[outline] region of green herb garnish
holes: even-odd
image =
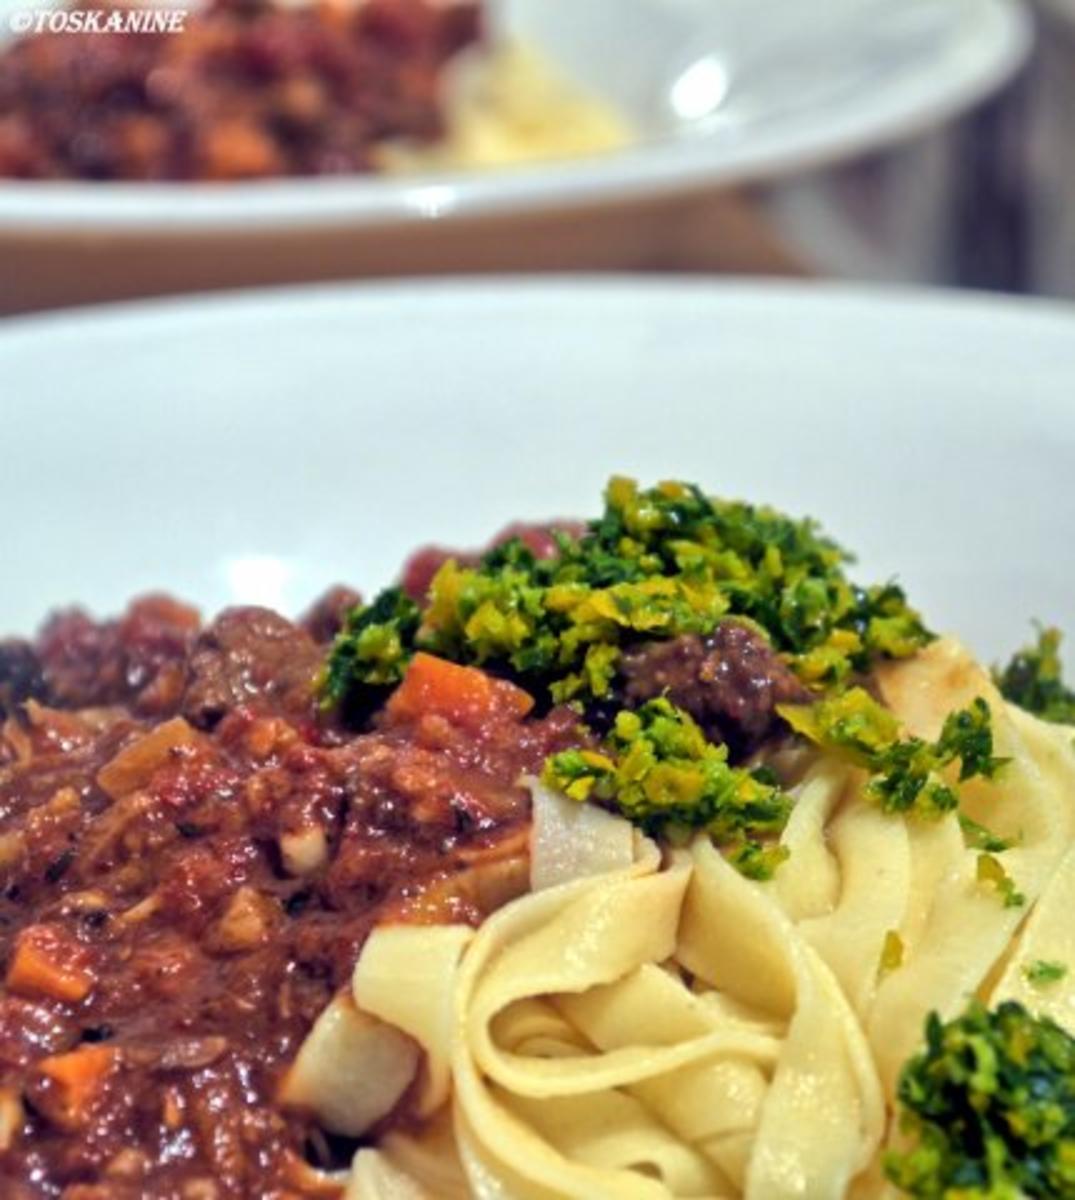
[[[866,793],[888,813],[907,813],[934,819],[959,808],[956,790],[939,775],[943,769],[959,761],[959,782],[978,776],[992,778],[1006,760],[993,756],[991,716],[988,704],[980,697],[968,708],[949,715],[935,744],[915,737],[901,738],[897,718],[863,689],[855,687],[808,706],[783,705],[777,709],[794,730],[823,749],[871,773]]]
[[[979,882],[995,889],[1006,908],[1021,907],[1026,903],[1025,896],[1019,891],[999,859],[989,853],[980,853],[977,860],[976,876]]]
[[[321,686],[328,704],[361,701],[364,692],[398,682],[415,650],[421,650],[516,678],[534,694],[556,702],[609,698],[623,648],[643,642],[711,632],[728,615],[748,620],[764,633],[807,684],[833,686],[882,657],[903,658],[932,638],[895,585],[859,589],[845,575],[849,556],[808,520],[796,520],[768,508],[707,498],[697,486],[671,482],[643,491],[631,480],[616,478],[607,487],[604,513],[580,539],[559,535],[557,555],[540,560],[518,539],[486,553],[476,567],[447,562],[437,574],[421,609],[394,589],[350,615],[334,646]]]
[[[905,954],[905,946],[902,938],[897,930],[890,930],[886,932],[881,952],[878,972],[879,976],[884,976],[903,965]]]
[[[1038,960],[1026,965],[1022,971],[1028,983],[1037,988],[1044,988],[1056,983],[1063,979],[1068,973],[1067,965],[1056,961]]]
[[[792,801],[765,774],[729,765],[727,748],[709,743],[693,718],[664,699],[655,699],[634,711],[622,711],[617,714],[603,752],[573,749],[551,756],[545,763],[543,780],[577,801],[594,801],[622,814],[649,833],[677,841],[696,831],[704,831],[729,852],[730,861],[746,876],[766,880],[786,856],[786,850],[770,840],[785,827]]]
[[[1062,635],[1058,629],[1039,627],[1037,643],[1020,650],[1003,670],[994,672],[998,687],[1005,698],[1047,721],[1063,724],[1075,724],[1075,693],[1063,681],[1060,654]]]
[[[348,615],[344,630],[337,638],[320,681],[322,694],[328,703],[341,703],[348,699],[356,679],[360,678],[366,687],[393,685],[402,678],[403,666],[408,661],[421,618],[419,607],[397,587],[381,593],[372,605],[354,609]]]
[[[1004,852],[1016,844],[1016,840],[998,836],[986,827],[972,819],[964,813],[960,812],[957,817],[964,837],[965,844],[971,848],[995,854]]]
[[[897,1187],[922,1200],[1067,1200],[1075,1199],[1075,1039],[1049,1018],[1034,1018],[1019,1003],[1006,1002],[991,1012],[975,1002],[963,1016],[944,1024],[935,1013],[926,1019],[926,1050],[909,1060],[902,1073],[897,1094],[902,1110],[900,1124],[910,1148],[885,1155],[885,1173]]]

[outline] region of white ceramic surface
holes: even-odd
[[[1029,24],[1018,0],[825,0],[821,5],[785,0],[501,0],[498,24],[544,49],[572,78],[621,107],[640,130],[640,144],[624,152],[523,169],[399,180],[350,178],[215,185],[154,185],[0,183],[0,234],[230,232],[235,235],[310,227],[367,228],[411,222],[538,212],[674,193],[691,188],[756,181],[827,163],[921,131],[956,114],[1002,83],[1023,62],[1029,42]],[[59,0],[0,0],[0,29],[13,11],[37,8]]]
[[[860,552],[863,580],[899,575],[935,627],[961,631],[984,656],[997,658],[1025,639],[1031,616],[1075,627],[1070,542],[1075,510],[1075,310],[1062,306],[835,287],[567,280],[556,283],[325,288],[133,306],[103,313],[17,320],[0,329],[3,440],[0,631],[29,631],[50,607],[78,600],[107,613],[141,589],[166,588],[211,607],[255,599],[297,612],[330,583],[347,580],[370,590],[388,580],[409,550],[423,541],[478,544],[509,519],[594,513],[603,482],[612,472],[700,480],[711,492],[750,497],[819,517],[833,534]]]

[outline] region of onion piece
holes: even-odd
[[[533,797],[533,814],[530,847],[531,856],[530,871],[531,890],[535,892],[582,878],[628,869],[636,859],[635,829],[628,821],[591,804],[576,802],[533,778],[525,781]]]
[[[429,1194],[416,1182],[397,1169],[386,1155],[375,1149],[362,1149],[355,1157],[347,1187],[341,1200],[430,1200]]]
[[[300,831],[282,833],[278,839],[283,867],[288,874],[294,877],[301,877],[313,874],[324,866],[328,861],[329,853],[327,838],[324,830],[318,826],[313,826]]]
[[[111,799],[116,800],[146,786],[156,771],[170,761],[175,753],[194,745],[198,739],[196,732],[183,718],[177,717],[159,725],[120,750],[98,773],[97,783]]]
[[[326,1130],[349,1137],[359,1137],[394,1108],[416,1075],[420,1055],[417,1045],[400,1031],[359,1010],[348,995],[342,993],[334,998],[316,1021],[282,1083],[278,1098],[282,1105],[311,1112]]]

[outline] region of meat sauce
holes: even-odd
[[[495,683],[482,710],[457,712],[422,697],[388,704],[363,733],[339,728],[319,710],[314,683],[330,637],[355,593],[336,591],[313,611],[305,628],[259,608],[229,610],[204,629],[191,609],[159,596],[139,601],[118,621],[98,623],[75,611],[52,619],[36,642],[0,646],[0,1193],[7,1200],[75,1200],[285,1198],[337,1195],[339,1185],[324,1169],[347,1161],[309,1115],[287,1110],[276,1100],[281,1080],[316,1018],[349,977],[365,935],[379,921],[478,921],[525,880],[528,803],[519,775],[537,770],[548,754],[577,743],[577,717],[564,709],[530,717],[528,699],[509,683]]]
[[[539,771],[548,755],[584,742],[577,713],[561,707],[534,716],[531,698],[513,683],[420,654],[361,731],[346,728],[321,708],[316,685],[330,644],[359,595],[343,586],[328,592],[299,624],[261,608],[229,609],[203,628],[197,612],[164,596],[142,598],[116,621],[96,622],[77,610],[53,616],[34,643],[0,642],[0,1195],[6,1200],[241,1200],[336,1196],[352,1145],[337,1144],[311,1116],[280,1103],[282,1082],[317,1017],[348,982],[365,937],[377,922],[478,922],[528,885],[529,802],[520,776]],[[632,705],[666,694],[740,757],[774,735],[777,703],[804,697],[801,686],[765,639],[743,623],[724,621],[708,635],[639,644],[626,653],[610,705]],[[400,577],[408,593],[421,600],[443,561],[476,562],[475,554],[432,547],[414,554]],[[553,527],[510,526],[492,544],[520,536],[538,557],[556,553]],[[406,1095],[389,1122],[408,1119]],[[586,719],[600,726],[600,705]]]
[[[263,0],[214,0],[204,11],[188,14],[181,32],[34,32],[0,52],[0,177],[35,179],[138,180],[227,180],[369,171],[375,167],[375,149],[387,140],[436,141],[445,130],[443,74],[447,63],[482,37],[479,5],[468,0],[375,0],[290,6]]]

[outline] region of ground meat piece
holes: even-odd
[[[41,663],[47,701],[56,707],[81,708],[131,702],[140,714],[163,715],[172,713],[182,692],[186,671],[186,660],[201,621],[197,611],[166,596],[150,595],[134,601],[120,620],[97,622],[78,609],[57,613],[44,626],[35,651]]]
[[[744,624],[725,620],[708,636],[687,635],[665,642],[649,643],[623,656],[624,698],[633,706],[663,694],[694,717],[710,736],[728,743],[733,752],[747,753],[773,732],[776,722],[776,704],[809,700],[810,695],[762,634]]]
[[[29,643],[21,640],[0,641],[0,718],[28,699],[44,697],[45,688],[40,661]]]
[[[335,585],[319,598],[301,619],[300,624],[317,643],[324,644],[332,641],[342,628],[348,612],[362,603],[361,594],[345,585]]]
[[[182,712],[194,725],[211,729],[228,712],[241,706],[259,712],[302,718],[313,711],[315,679],[324,654],[307,632],[270,610],[256,607],[239,607],[226,610],[202,634],[190,658],[190,681],[182,701]]]

